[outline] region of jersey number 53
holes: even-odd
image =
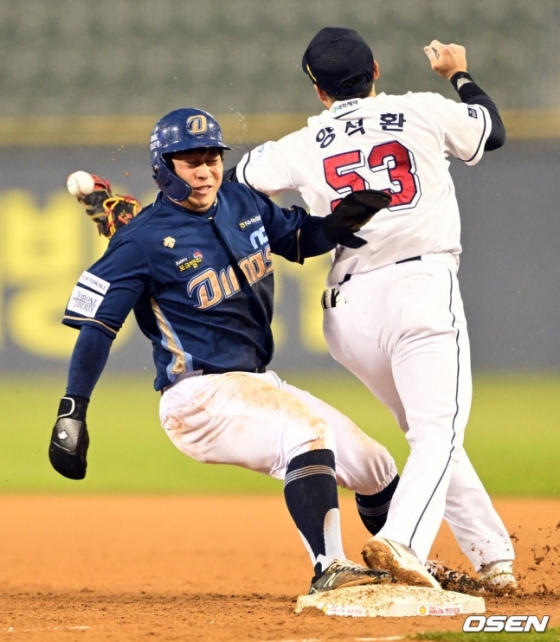
[[[323,162],[326,182],[343,197],[353,191],[370,189],[370,183],[355,170],[366,168],[373,173],[386,172],[391,186],[384,190],[392,195],[392,201],[388,209],[392,211],[402,209],[415,207],[421,195],[420,183],[416,171],[416,166],[413,153],[397,140],[373,146],[366,160],[363,150],[357,150],[346,152],[325,158]],[[331,211],[335,208],[341,199],[337,199],[331,202]]]

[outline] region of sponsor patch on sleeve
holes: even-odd
[[[477,119],[478,117],[478,113],[476,109],[471,107],[469,107],[468,110],[468,115],[472,118]]]
[[[67,307],[67,310],[78,313],[89,318],[94,318],[99,307],[104,299],[104,297],[78,286],[75,286],[70,297]]]
[[[98,277],[87,271],[84,271],[77,282],[87,286],[92,289],[105,295],[110,285],[110,283]]]

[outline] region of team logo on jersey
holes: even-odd
[[[261,215],[257,215],[239,222],[238,223],[238,227],[242,230],[246,229],[246,228],[262,221]]]
[[[186,120],[186,127],[187,131],[191,134],[196,134],[196,135],[205,133],[207,131],[208,125],[206,116],[201,114],[197,115],[191,116]]]
[[[476,119],[478,118],[478,114],[476,109],[469,107],[468,110],[468,115],[472,118]]]
[[[250,234],[249,239],[254,249],[258,249],[260,247],[265,247],[268,243],[268,238],[266,234],[264,226],[262,226]]]
[[[172,237],[169,236],[163,239],[163,243],[164,247],[170,248],[174,248],[176,240]]]
[[[197,269],[202,263],[204,258],[202,252],[197,250],[193,252],[192,256],[188,256],[174,262],[180,274],[182,274],[190,270]]]

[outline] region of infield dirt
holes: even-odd
[[[309,610],[300,615],[293,614],[297,596],[307,592],[311,573],[310,562],[280,496],[37,496],[0,496],[2,523],[0,531],[0,640],[53,641],[187,640],[254,641],[350,640],[399,636],[433,630],[461,630],[464,616],[399,618],[340,618]],[[516,570],[521,588],[516,596],[486,598],[487,614],[550,615],[549,627],[560,627],[560,500],[500,500],[494,502],[514,539],[517,555]],[[354,509],[351,495],[340,497],[346,554],[357,562],[367,535]],[[431,555],[449,566],[471,570],[445,525],[441,530]]]

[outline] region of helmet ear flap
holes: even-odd
[[[192,194],[192,187],[185,181],[177,176],[168,166],[164,159],[160,156],[158,156],[153,167],[153,177],[160,190],[167,196],[173,200],[179,202],[185,201]]]

